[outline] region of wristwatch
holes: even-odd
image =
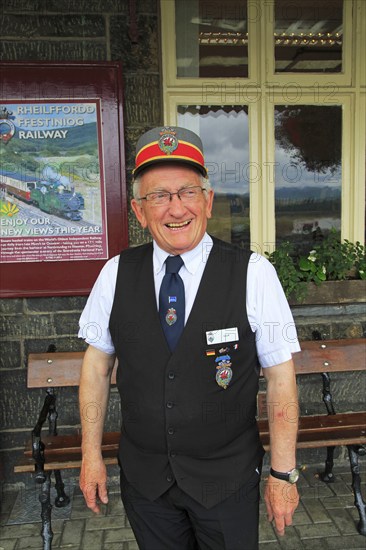
[[[270,469],[270,475],[275,478],[286,481],[292,484],[296,483],[298,481],[299,477],[299,470],[295,468],[294,468],[288,472],[285,473],[276,471],[271,468]]]

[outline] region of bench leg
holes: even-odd
[[[57,492],[57,496],[55,500],[55,506],[59,508],[65,507],[70,503],[70,499],[68,495],[64,492],[64,483],[63,483],[60,470],[56,470],[54,471],[55,479],[55,487]]]
[[[53,534],[51,524],[51,512],[52,508],[50,500],[50,493],[51,485],[50,472],[45,472],[45,480],[42,486],[41,492],[39,498],[41,505],[41,510],[42,526],[41,533],[43,541],[43,550],[51,550],[52,544]]]
[[[354,494],[356,508],[358,509],[360,520],[357,527],[358,531],[361,535],[366,536],[366,505],[362,497],[361,488],[360,468],[359,467],[358,460],[359,454],[365,454],[365,449],[361,446],[351,445],[347,445],[348,450],[351,468],[352,478],[352,486]]]
[[[325,471],[319,474],[319,478],[324,482],[329,483],[333,483],[336,479],[334,475],[332,470],[333,470],[334,461],[333,457],[334,457],[335,446],[331,446],[327,447],[327,455],[325,465]]]

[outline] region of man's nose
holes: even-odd
[[[169,210],[174,213],[179,213],[185,210],[185,206],[182,201],[179,197],[178,193],[172,193],[170,198],[169,205]]]

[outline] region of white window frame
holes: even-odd
[[[364,63],[366,47],[366,0],[344,0],[343,72],[322,74],[316,73],[274,73],[274,55],[273,26],[274,0],[248,0],[248,31],[251,38],[248,47],[249,78],[177,78],[176,73],[175,30],[175,0],[161,0],[162,55],[164,123],[177,125],[177,105],[249,105],[250,216],[252,248],[262,252],[275,244],[275,214],[274,197],[275,187],[268,170],[274,161],[274,104],[342,105],[342,208],[341,231],[342,239],[364,242],[365,228],[365,173],[366,139],[366,68]],[[258,18],[258,13],[265,13],[265,17]]]

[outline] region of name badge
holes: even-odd
[[[231,328],[219,329],[206,332],[206,339],[207,345],[212,345],[230,342],[237,341],[239,340],[238,331],[238,327],[233,327]]]

